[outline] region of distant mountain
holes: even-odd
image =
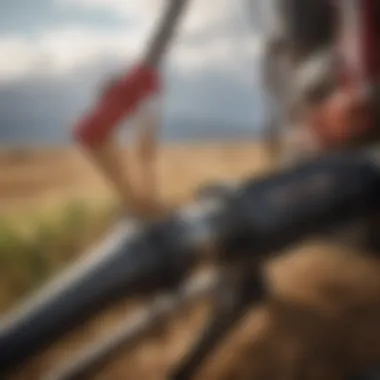
[[[260,92],[237,77],[226,76],[221,72],[202,72],[192,76],[185,76],[173,69],[167,77],[168,86],[165,90],[166,97],[162,136],[166,140],[201,139],[229,139],[251,137],[259,133],[263,117],[260,105]],[[93,99],[101,78],[112,72],[112,58],[95,64],[91,67],[79,69],[70,75],[62,76],[53,76],[43,72],[40,77],[29,78],[0,86],[0,143],[7,144],[66,143],[70,141],[70,125],[83,112]]]
[[[162,138],[166,141],[195,140],[217,140],[251,138],[259,137],[260,129],[257,125],[238,122],[232,122],[224,120],[204,120],[195,118],[173,117],[163,125],[162,132]]]

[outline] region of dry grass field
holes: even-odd
[[[13,213],[38,208],[50,206],[72,197],[81,197],[92,200],[101,200],[110,196],[110,191],[103,179],[94,169],[81,152],[68,148],[53,148],[31,149],[0,151],[0,214]],[[210,144],[176,145],[165,146],[159,156],[158,173],[162,196],[170,202],[184,201],[201,183],[221,179],[231,179],[249,175],[254,171],[266,169],[263,149],[258,143],[208,143]],[[135,174],[136,170],[133,161],[133,150],[125,152],[126,162],[131,162],[130,170]]]
[[[364,365],[380,362],[380,263],[344,248],[317,242],[311,242],[283,254],[264,268],[268,279],[268,298],[250,313],[209,361],[196,378],[215,380],[318,380],[341,380],[348,372]],[[4,226],[17,225],[17,238],[24,238],[22,248],[13,236],[13,241],[5,232],[0,247],[0,259],[9,266],[0,266],[0,298],[4,310],[34,287],[39,286],[62,266],[66,265],[96,234],[101,234],[103,223],[88,226],[95,209],[107,208],[112,200],[112,194],[106,185],[80,153],[69,149],[47,149],[0,152],[0,215]],[[182,203],[201,184],[212,180],[240,178],[269,168],[263,150],[257,143],[236,144],[201,144],[185,146],[171,146],[163,148],[159,164],[159,175],[162,198],[173,204]],[[94,378],[98,379],[157,380],[165,379],[166,370],[186,348],[207,314],[207,304],[203,304],[169,322],[170,328],[150,339],[128,355],[124,353]],[[18,379],[40,379],[43,372],[54,367],[62,360],[73,357],[85,338],[90,340],[107,332],[107,328],[123,318],[132,303],[123,302],[103,314],[26,364],[11,378]],[[34,245],[34,250],[27,250],[36,239],[28,240],[37,220],[56,220],[57,210],[71,200],[90,203],[85,210],[76,205],[66,216],[66,227],[75,222],[85,230],[86,238],[77,245],[71,245],[78,235],[59,235],[64,243],[68,239],[71,244],[60,247]],[[33,265],[33,275],[44,270],[37,282],[29,281],[20,288],[21,279],[30,274],[28,270]],[[110,217],[106,212],[99,210],[98,219]],[[29,257],[39,257],[37,263],[28,261]],[[46,229],[39,241],[46,240]],[[15,271],[8,275],[4,268]],[[46,267],[45,261],[55,263]],[[6,291],[15,286],[14,293]],[[21,264],[23,271],[16,272]]]

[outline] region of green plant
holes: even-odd
[[[93,241],[109,224],[114,217],[113,204],[108,202],[99,204],[89,203],[82,200],[71,200],[47,214],[28,215],[24,220],[19,214],[17,218],[0,220],[0,276],[3,290],[0,296],[0,307],[6,306],[24,296],[47,280],[81,253],[83,249]],[[1,300],[1,297],[8,300]]]

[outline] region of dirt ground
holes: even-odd
[[[268,285],[268,294],[265,300],[250,312],[225,343],[215,353],[196,378],[215,380],[315,380],[343,379],[351,371],[380,361],[380,262],[373,258],[365,257],[364,252],[355,252],[345,247],[319,242],[310,242],[282,254],[264,267]],[[52,205],[69,196],[82,195],[101,198],[110,192],[95,172],[79,153],[65,150],[42,150],[0,154],[0,213],[21,212],[25,209]],[[208,180],[238,178],[263,169],[265,165],[263,152],[255,144],[216,145],[165,148],[160,159],[160,178],[163,196],[172,201],[182,201],[201,183]],[[168,328],[145,342],[131,353],[123,353],[93,379],[162,380],[171,366],[191,342],[207,314],[207,304],[202,304],[168,322]],[[131,304],[124,302],[64,339],[46,352],[32,360],[15,375],[15,379],[40,379],[44,372],[53,368],[63,360],[74,356],[84,339],[92,339],[106,333],[108,328],[124,317]]]

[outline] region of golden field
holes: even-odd
[[[0,213],[16,213],[19,209],[23,212],[30,209],[50,206],[73,197],[82,197],[88,200],[101,200],[110,196],[110,190],[103,179],[81,152],[73,148],[51,148],[37,149],[29,148],[16,150],[0,150]],[[264,168],[264,150],[259,143],[208,143],[210,144],[172,145],[163,148],[159,155],[157,167],[162,196],[170,202],[181,201],[186,198],[202,183],[214,180],[240,178]],[[126,165],[130,164],[129,169],[135,174],[137,169],[134,163],[134,150],[125,150]]]
[[[268,297],[249,314],[207,364],[197,378],[215,380],[250,379],[287,380],[341,379],[349,371],[380,360],[380,264],[374,259],[369,259],[341,247],[315,242],[294,249],[269,262],[265,269],[268,280]],[[42,285],[47,278],[71,261],[96,235],[101,235],[106,223],[114,219],[114,214],[108,210],[115,203],[112,193],[103,180],[80,153],[70,148],[42,148],[0,152],[0,210],[3,232],[0,258],[5,264],[0,269],[0,298],[3,310],[29,292],[31,288]],[[256,143],[173,145],[162,148],[158,165],[160,189],[163,198],[174,205],[186,201],[200,184],[214,180],[239,178],[268,169],[269,165],[263,147]],[[169,323],[169,328],[144,343],[130,354],[123,354],[94,378],[100,379],[163,380],[168,366],[177,359],[190,342],[205,316],[208,305],[199,305],[185,315],[180,315]],[[64,358],[72,357],[85,339],[90,340],[107,332],[107,326],[112,326],[123,317],[132,304],[124,301],[89,323],[31,361],[15,375],[15,379],[38,379],[44,371],[53,367]],[[60,237],[60,246],[45,244],[47,236],[53,238]],[[83,238],[77,245],[78,229]],[[126,162],[130,157],[130,152],[125,152]],[[68,230],[62,236],[62,225]],[[68,229],[76,222],[75,231]],[[42,224],[43,228],[35,229]]]

